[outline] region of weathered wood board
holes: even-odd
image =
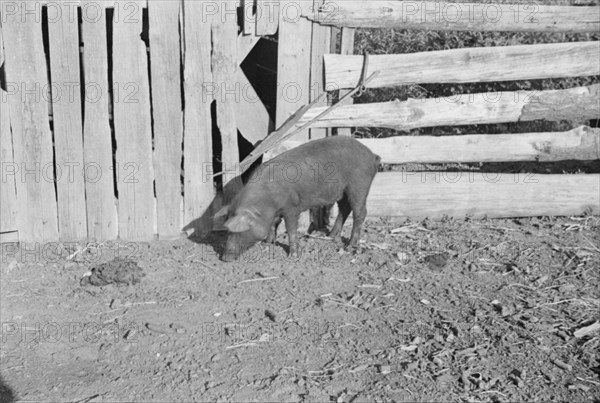
[[[600,106],[598,99],[600,92],[600,85],[596,84],[586,87],[577,87],[561,90],[501,92],[492,93],[460,94],[450,97],[442,98],[409,99],[405,101],[395,101],[379,103],[344,105],[333,111],[325,117],[313,123],[312,127],[386,127],[402,130],[424,127],[480,124],[487,123],[498,123],[544,119],[552,121],[596,119],[600,114]],[[308,111],[297,123],[298,128],[325,110],[325,107],[315,107]]]
[[[15,180],[20,179],[19,166],[14,163],[12,137],[10,122],[10,115],[8,101],[5,91],[0,89],[0,161],[1,177],[0,198],[0,232],[14,231],[18,231],[18,213],[16,193],[16,185]]]
[[[296,19],[282,12],[279,27],[279,42],[287,45],[278,47],[278,65],[277,94],[276,127],[280,127],[283,123],[301,107],[309,103],[310,99],[310,56],[311,34],[311,24],[308,20],[300,18]],[[296,134],[293,139],[308,139],[308,130]],[[291,9],[288,5],[292,1],[280,1],[282,11]]]
[[[451,136],[400,136],[372,139],[357,139],[373,152],[381,157],[381,162],[387,164],[421,163],[484,162],[533,161],[545,162],[567,160],[593,160],[600,159],[600,129],[583,126],[564,132],[552,132],[509,134],[478,134]],[[300,141],[289,141],[277,146],[264,155],[268,159],[304,143]]]
[[[212,164],[213,158],[211,104],[213,98],[208,92],[205,83],[213,83],[211,68],[211,20],[203,19],[202,12],[202,4],[195,0],[184,0],[184,38],[185,42],[184,87],[185,104],[184,119],[184,223],[186,227],[191,225],[195,236],[211,232],[210,206],[216,193],[212,176]]]
[[[349,55],[353,54],[354,46],[355,29],[346,27],[341,29],[341,43],[340,54],[345,55]],[[337,135],[351,135],[352,131],[352,128],[337,128]],[[343,97],[349,90],[339,90],[339,98]],[[350,99],[347,104],[352,104],[354,99]]]
[[[221,137],[222,151],[224,200],[227,204],[241,187],[241,180],[236,180],[239,174],[239,154],[237,133],[236,102],[240,95],[236,81],[239,67],[237,61],[237,23],[235,16],[227,15],[220,19],[213,19],[211,26],[212,34],[212,67],[214,83],[216,90],[214,97],[216,104],[216,118]]]
[[[273,35],[276,33],[279,25],[279,0],[257,0],[256,3],[257,7],[256,18],[256,35],[260,36]]]
[[[588,211],[594,214],[600,213],[600,174],[587,174],[571,175],[561,174],[549,175],[518,173],[452,172],[386,172],[377,174],[373,182],[367,202],[367,208],[369,216],[383,216],[410,217],[411,219],[440,218],[444,216],[482,218],[486,216],[490,218],[512,217],[577,215]]]
[[[310,75],[310,86],[309,101],[311,102],[318,98],[323,92],[327,91],[325,79],[323,54],[329,53],[331,44],[331,28],[314,23],[312,25],[311,50]],[[322,138],[328,136],[328,129],[316,128],[310,130],[309,136],[312,139]],[[328,101],[327,97],[323,97],[319,104],[323,105],[327,105]]]
[[[83,57],[85,89],[84,98],[83,146],[84,150],[86,203],[88,239],[94,241],[113,240],[117,238],[118,234],[117,208],[115,194],[115,185],[113,181],[113,155],[109,114],[108,53],[106,37],[107,33],[106,24],[102,14],[98,14],[97,18],[85,18],[82,25],[82,34],[84,46]],[[106,2],[98,2],[94,0],[84,0],[84,5],[90,3],[103,6]]]
[[[180,236],[182,227],[180,220],[180,208],[182,195],[181,176],[183,125],[183,116],[181,96],[179,19],[180,13],[180,2],[165,0],[153,0],[148,6],[151,59],[152,98],[154,129],[154,167],[156,186],[157,210],[157,228],[160,239],[175,239]]]
[[[240,0],[240,6],[242,10],[242,16],[243,18],[241,26],[242,26],[244,36],[245,35],[254,35],[256,31],[256,14],[253,9],[254,7],[254,0]]]
[[[369,56],[368,76],[375,71],[380,71],[379,75],[368,84],[370,88],[425,83],[446,83],[491,82],[550,78],[557,77],[575,77],[596,75],[600,74],[600,42],[596,41],[470,48],[465,48],[404,54],[374,55]],[[361,75],[363,64],[363,56],[341,55],[325,54],[326,79],[341,88],[355,87]]]
[[[279,27],[279,43],[286,45],[278,47],[278,62],[276,128],[280,126],[300,108],[310,102],[310,73],[311,27],[312,23],[308,20],[300,17],[297,13],[300,3],[288,0],[281,0],[280,4]],[[310,223],[310,218],[308,212],[301,214],[298,229],[303,230],[307,229]],[[305,130],[293,136],[290,140],[308,140],[310,131]]]
[[[54,185],[54,169],[52,135],[49,129],[47,87],[48,89],[47,70],[42,37],[41,14],[41,6],[33,2],[11,4],[18,8],[14,12],[3,16],[3,37],[5,53],[6,89],[10,112],[10,121],[12,132],[14,161],[17,165],[18,171],[15,177],[18,209],[18,220],[19,240],[23,242],[52,242],[58,240],[58,223],[56,195]],[[23,6],[34,12],[27,18],[22,20]]]
[[[554,32],[597,32],[600,22],[600,15],[597,7],[582,7],[543,5],[537,3],[507,4],[430,1],[378,1],[334,0],[327,1],[317,10],[306,10],[304,15],[323,24],[344,27],[414,29],[429,30],[486,31],[502,31],[521,32],[525,31]]]
[[[84,177],[83,132],[80,73],[79,26],[77,14],[70,11],[70,7],[63,2],[56,2],[48,10],[48,23],[53,119],[56,181],[58,201],[58,216],[59,236],[62,241],[77,241],[88,239]]]
[[[141,241],[153,239],[154,208],[154,176],[152,160],[152,142],[148,64],[146,46],[140,36],[142,29],[142,9],[143,1],[120,1],[114,3],[121,8],[127,7],[130,11],[127,16],[114,22],[113,35],[113,89],[114,123],[117,146],[116,158],[118,201],[119,237],[124,240]]]
[[[256,35],[245,35],[239,34],[237,41],[237,56],[238,64],[241,64],[261,38]]]

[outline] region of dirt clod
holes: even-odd
[[[79,284],[84,285],[102,286],[112,284],[126,284],[133,285],[138,283],[141,279],[145,275],[140,267],[134,261],[127,258],[118,257],[110,261],[92,267],[90,275],[83,276]]]

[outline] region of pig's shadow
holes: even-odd
[[[183,227],[184,232],[193,231],[187,238],[194,243],[206,245],[212,247],[214,252],[221,256],[224,252],[225,244],[227,237],[227,233],[219,228],[215,228],[213,217],[223,205],[223,199],[222,194],[224,193],[228,194],[231,193],[235,194],[235,191],[241,189],[242,185],[242,176],[238,176],[226,185],[223,193],[217,193],[211,202],[209,206],[201,216],[193,220]]]

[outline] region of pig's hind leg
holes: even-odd
[[[369,187],[360,189],[350,189],[348,193],[348,198],[353,214],[353,225],[350,239],[348,245],[350,247],[355,247],[360,239],[360,235],[361,227],[367,215],[366,203]]]
[[[343,197],[337,202],[339,210],[338,215],[334,224],[328,236],[332,238],[337,238],[340,236],[342,228],[349,215],[352,210],[349,202],[346,193],[344,193]]]

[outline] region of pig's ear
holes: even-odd
[[[258,217],[257,212],[249,209],[245,209],[240,211],[233,217],[227,220],[224,225],[230,232],[243,232],[248,230],[256,225]]]
[[[214,215],[214,218],[218,218],[222,216],[226,216],[228,214],[229,210],[229,206],[227,205],[223,207]]]

